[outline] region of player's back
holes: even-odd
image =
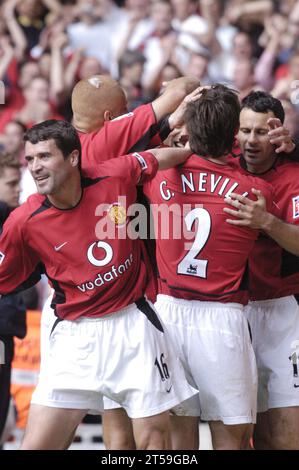
[[[176,297],[187,299],[247,303],[247,262],[249,254],[258,235],[257,231],[230,225],[226,222],[227,216],[223,211],[226,197],[232,192],[251,196],[251,188],[262,189],[268,199],[272,193],[271,186],[260,180],[240,173],[236,165],[231,162],[224,165],[215,163],[193,154],[183,166],[158,173],[154,180],[144,188],[152,204],[156,228],[157,244],[156,252],[159,274],[159,292]]]

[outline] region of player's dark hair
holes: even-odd
[[[36,144],[41,141],[54,140],[57,147],[62,153],[65,159],[69,156],[72,151],[77,150],[79,151],[79,170],[81,167],[81,145],[79,137],[75,128],[68,122],[60,120],[46,120],[30,128],[24,135],[24,142],[28,141],[33,144]]]
[[[241,105],[241,109],[248,108],[255,112],[262,113],[267,113],[272,111],[275,117],[279,118],[283,124],[285,117],[285,113],[282,104],[279,99],[277,99],[270,95],[269,93],[261,91],[252,91],[242,100]]]
[[[21,168],[21,164],[19,158],[13,154],[4,153],[0,153],[0,177],[2,177],[6,168],[12,168],[18,170],[22,169]]]
[[[184,117],[189,135],[189,141],[191,149],[194,153],[205,157],[209,156],[218,158],[232,151],[235,136],[239,127],[239,123],[240,105],[236,91],[220,84],[216,84],[209,89],[204,89],[201,96],[198,100],[188,104]]]

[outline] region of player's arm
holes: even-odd
[[[188,103],[198,100],[200,98],[202,90],[205,88],[210,88],[210,86],[205,87],[198,87],[185,97],[174,111],[169,115],[165,117],[157,123],[158,133],[150,140],[148,147],[150,149],[159,146],[162,142],[166,140],[171,132],[179,128],[181,128],[184,123],[184,116]]]
[[[223,211],[235,218],[225,220],[232,225],[251,228],[254,229],[259,229],[265,232],[283,248],[288,251],[297,256],[299,256],[299,226],[285,222],[268,211],[266,205],[266,200],[261,191],[254,189],[252,189],[253,194],[256,194],[257,200],[253,201],[246,197],[233,193],[226,200],[227,204],[234,208],[224,208]]]
[[[184,163],[187,159],[192,153],[191,149],[185,148],[178,148],[166,147],[164,148],[160,148],[152,149],[148,152],[150,152],[154,155],[158,162],[158,166],[159,170],[165,170],[176,166]]]
[[[191,77],[181,77],[170,81],[167,85],[163,93],[155,100],[152,103],[153,110],[155,114],[157,121],[159,121],[165,117],[165,116],[174,112],[184,99],[189,94],[199,87],[200,84],[197,78]]]
[[[191,154],[190,149],[172,148],[161,148],[153,149],[143,152],[137,153],[137,152],[117,158],[119,159],[108,160],[97,167],[97,174],[101,177],[114,177],[129,181],[132,185],[142,184],[153,179],[158,170],[164,170],[175,166],[184,163]]]
[[[36,256],[32,254],[29,248],[24,241],[20,221],[14,217],[14,213],[12,213],[4,224],[3,232],[0,238],[0,295],[5,295],[20,289],[21,285],[26,282],[30,275],[32,274],[39,262]],[[26,287],[26,283],[22,288]]]

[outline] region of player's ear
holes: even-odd
[[[71,153],[70,157],[70,161],[72,166],[75,167],[79,165],[79,151],[77,150],[73,150]]]
[[[104,121],[109,121],[113,119],[113,116],[110,110],[106,110],[105,112],[104,110]]]

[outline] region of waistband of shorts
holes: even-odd
[[[213,309],[217,308],[221,309],[226,308],[231,308],[241,310],[245,307],[239,303],[230,303],[210,301],[190,300],[181,299],[163,294],[158,294],[157,301],[162,300],[160,301],[170,302],[173,304],[180,305],[186,307],[214,308]]]
[[[291,301],[295,301],[297,304],[297,302],[294,296],[292,295],[288,295],[290,296],[286,296],[272,299],[263,300],[249,301],[249,306],[252,305],[256,307],[257,306],[261,306],[266,307],[264,306],[282,305],[291,300]]]
[[[115,318],[115,316],[120,316],[123,314],[127,314],[131,312],[132,311],[136,311],[136,308],[138,308],[136,304],[139,300],[144,299],[147,303],[148,301],[146,297],[142,297],[142,298],[136,300],[136,302],[130,304],[116,311],[103,315],[99,317],[92,317],[82,316],[75,320],[70,320],[70,321],[79,323],[80,322],[99,322],[111,319],[111,317]]]

